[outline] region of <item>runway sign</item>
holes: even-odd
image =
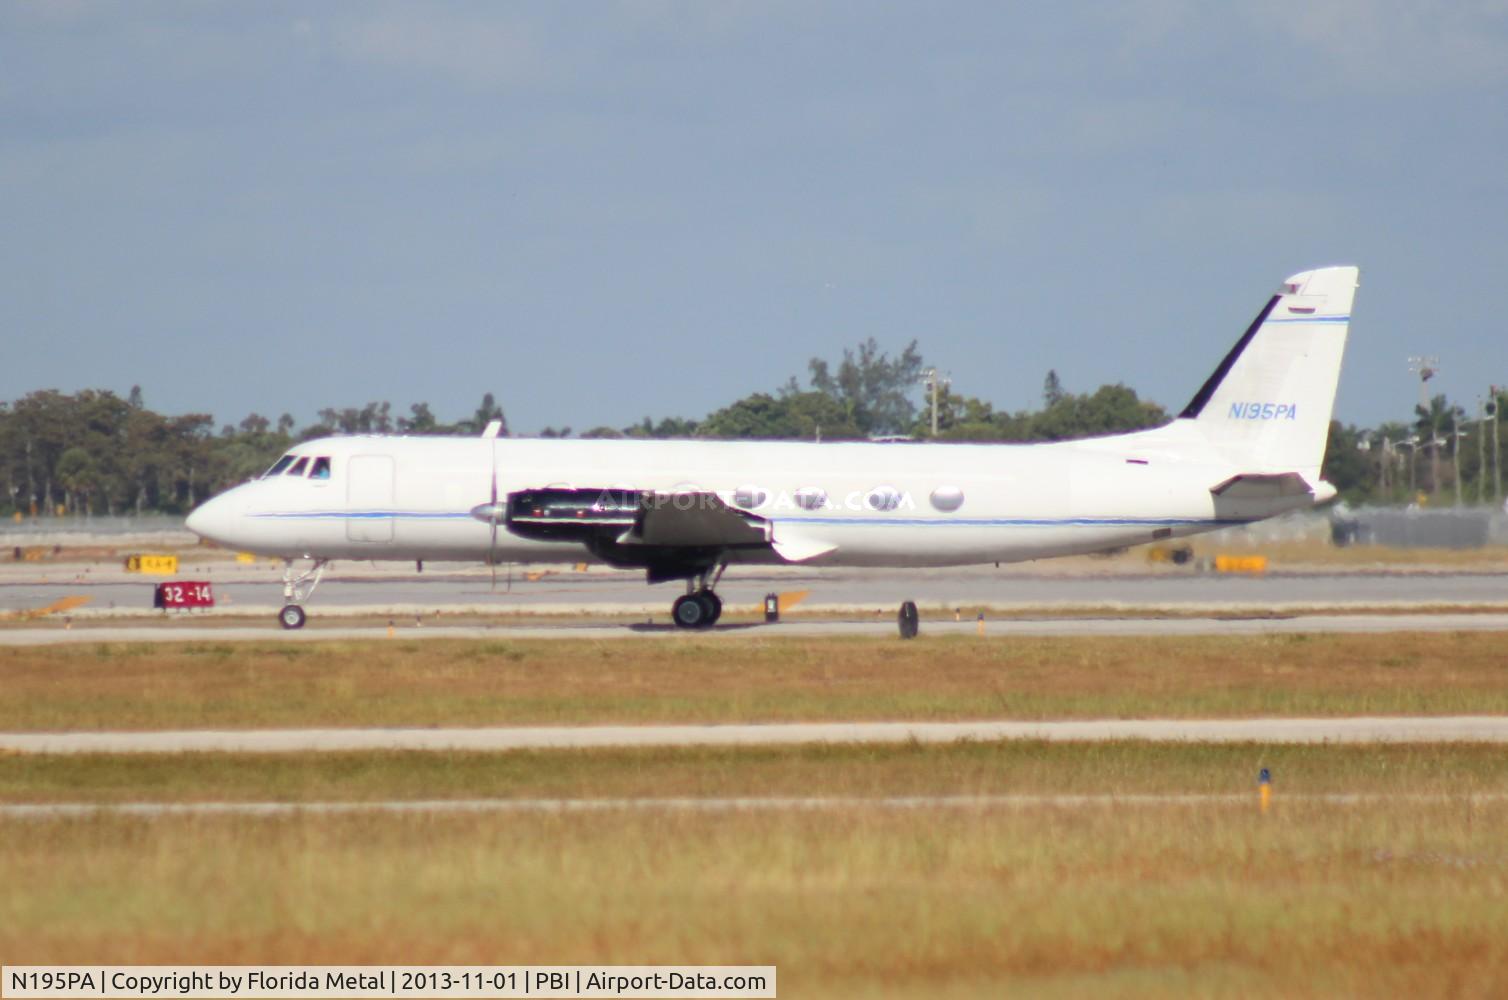
[[[209,608],[215,605],[212,587],[208,581],[170,581],[157,584],[155,590],[153,607],[161,609],[184,609]]]
[[[179,567],[179,560],[177,556],[171,555],[138,554],[129,556],[125,564],[126,571],[157,575],[171,575],[177,572]]]
[[[1225,573],[1261,574],[1266,572],[1268,560],[1265,556],[1245,556],[1217,555],[1215,561],[1216,572]]]

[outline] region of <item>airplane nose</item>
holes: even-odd
[[[197,506],[187,517],[185,523],[186,528],[202,538],[224,543],[229,526],[230,514],[223,497],[214,497]]]

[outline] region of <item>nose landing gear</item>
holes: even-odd
[[[284,605],[278,616],[281,626],[286,630],[298,629],[304,626],[307,617],[300,604],[311,596],[319,584],[328,559],[315,559],[309,569],[295,573],[294,560],[288,559],[283,577],[283,589]]]

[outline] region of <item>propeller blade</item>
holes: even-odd
[[[496,440],[491,443],[492,465],[490,480],[490,501],[491,505],[490,530],[490,537],[488,558],[491,580],[491,591],[496,592],[496,553],[499,512],[497,506],[497,473]]]

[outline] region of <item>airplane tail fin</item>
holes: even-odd
[[[1201,438],[1234,464],[1251,473],[1298,471],[1312,484],[1318,484],[1359,271],[1355,266],[1337,266],[1303,272],[1288,278],[1179,416],[1197,429]]]

